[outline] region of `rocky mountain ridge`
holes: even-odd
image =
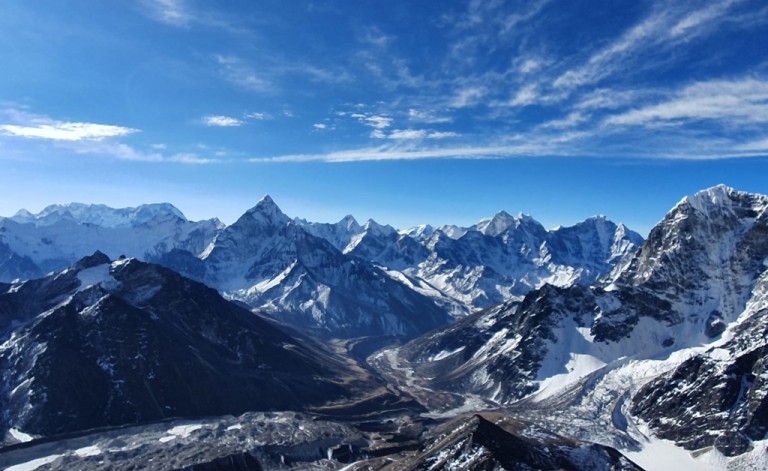
[[[355,370],[346,360],[306,338],[293,338],[260,316],[223,299],[217,292],[165,268],[131,259],[112,261],[99,251],[66,270],[37,279],[0,286],[0,370],[3,379],[0,400],[2,430],[36,436],[45,436],[97,427],[146,422],[167,418],[241,413],[254,410],[300,410],[354,398],[360,385],[380,387],[363,373]]]
[[[373,364],[392,363],[391,371],[404,371],[422,387],[478,397],[501,406],[524,402],[547,404],[571,391],[580,401],[557,406],[570,410],[580,404],[593,410],[608,407],[607,398],[629,397],[612,418],[620,423],[646,421],[651,429],[689,449],[712,447],[729,457],[745,453],[764,438],[767,388],[764,379],[766,332],[765,276],[768,265],[768,196],[749,194],[719,185],[682,200],[653,230],[640,249],[613,272],[612,277],[591,287],[575,286],[564,288],[545,286],[528,294],[520,303],[511,302],[467,318],[396,349],[378,353]],[[616,381],[620,377],[632,378],[630,383]],[[613,391],[607,396],[598,395],[597,391]]]

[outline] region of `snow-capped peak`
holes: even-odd
[[[428,224],[424,224],[407,229],[400,232],[401,235],[406,235],[418,240],[424,239],[432,235],[435,231],[434,227]]]
[[[57,204],[48,206],[38,213],[34,214],[26,210],[21,210],[9,219],[22,223],[30,223],[36,226],[49,226],[64,220],[69,220],[79,224],[90,224],[105,227],[134,227],[159,218],[170,217],[187,221],[182,212],[169,203],[144,204],[136,207],[114,208],[101,204],[67,203],[69,204]]]
[[[348,214],[337,223],[337,225],[351,232],[358,232],[361,228],[361,227],[355,218],[350,214]]]
[[[518,222],[518,219],[503,210],[497,213],[493,218],[481,220],[480,222],[476,224],[475,229],[486,235],[493,236],[497,236]]]
[[[381,236],[387,236],[393,234],[397,234],[397,230],[389,225],[383,225],[378,223],[372,219],[370,219],[364,224],[363,228],[364,232],[372,235]]]
[[[266,195],[260,199],[255,206],[248,210],[242,218],[248,217],[270,225],[280,225],[288,223],[291,219],[283,213],[269,195]]]
[[[705,214],[709,214],[713,211],[721,212],[731,210],[736,207],[745,207],[745,202],[749,201],[746,205],[759,212],[764,211],[768,206],[768,196],[743,192],[734,189],[723,184],[721,184],[698,192],[693,195],[683,198],[669,214],[673,214],[682,209],[688,207]]]

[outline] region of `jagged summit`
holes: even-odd
[[[256,211],[264,213],[282,213],[279,207],[271,197],[267,194],[265,195],[250,209],[246,212],[256,212]]]
[[[418,225],[402,231],[400,231],[400,234],[409,236],[415,239],[420,240],[430,237],[434,233],[436,229],[429,224],[425,224],[421,225]]]

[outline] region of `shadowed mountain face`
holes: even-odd
[[[128,259],[112,262],[99,252],[63,272],[40,279],[0,287],[0,330],[3,342],[0,348],[0,370],[4,376],[0,402],[4,412],[3,429],[14,428],[35,435],[48,435],[101,426],[145,422],[167,417],[217,415],[255,410],[300,410],[349,397],[361,375],[350,370],[347,363],[305,340],[297,341],[254,314],[223,299],[216,291],[159,266]]]

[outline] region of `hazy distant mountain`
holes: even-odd
[[[99,250],[113,258],[123,255],[147,260],[174,249],[182,249],[199,255],[223,227],[222,223],[215,219],[197,222],[188,221],[179,210],[169,204],[144,205],[134,208],[113,209],[102,205],[89,205],[73,203],[65,205],[51,205],[36,215],[21,209],[14,217],[0,219],[0,281],[10,281],[16,278],[24,279],[52,271],[62,270],[81,258]]]

